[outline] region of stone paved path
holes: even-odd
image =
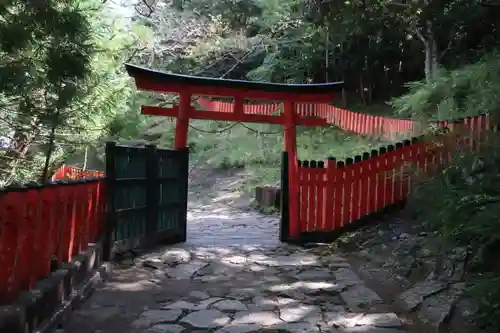
[[[73,313],[64,329],[68,333],[274,333],[344,333],[353,332],[376,333],[404,333],[402,322],[382,301],[378,295],[366,287],[343,258],[332,255],[319,257],[304,249],[278,243],[278,217],[266,217],[256,213],[228,207],[228,198],[231,186],[227,183],[210,186],[209,204],[204,206],[198,201],[191,207],[189,218],[188,243],[177,246],[168,247],[121,264],[116,268],[110,280],[104,285],[78,310]],[[230,182],[233,178],[227,177],[225,181]]]

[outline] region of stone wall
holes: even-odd
[[[71,263],[64,263],[46,278],[38,282],[32,290],[23,292],[12,304],[0,307],[0,332],[11,333],[30,333],[35,332],[40,333],[51,332],[58,327],[70,311],[84,300],[109,271],[110,265],[102,262],[102,247],[100,242],[95,244],[90,244],[87,250],[73,257]]]

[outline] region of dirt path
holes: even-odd
[[[247,333],[339,333],[346,332],[383,333],[404,333],[403,322],[382,303],[382,299],[362,282],[344,259],[332,254],[320,257],[307,250],[278,243],[278,217],[261,215],[248,209],[248,200],[238,190],[244,173],[215,174],[210,171],[198,171],[194,174],[190,192],[188,239],[186,244],[159,249],[154,252],[116,265],[112,275],[79,310],[75,311],[62,331],[74,333]]]

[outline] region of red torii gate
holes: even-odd
[[[296,143],[296,126],[328,126],[327,120],[323,118],[313,117],[296,112],[295,103],[329,103],[342,87],[343,82],[338,82],[319,84],[281,84],[197,77],[162,72],[127,64],[126,69],[129,75],[135,79],[136,86],[139,90],[166,93],[177,93],[179,97],[179,104],[169,108],[146,106],[141,107],[142,114],[149,115],[175,117],[176,121],[174,149],[186,149],[189,123],[189,119],[196,119],[273,124],[280,124],[284,126],[285,150],[288,154],[289,208],[289,237],[293,238],[300,236],[298,209],[299,199],[296,178],[298,167]],[[234,108],[232,112],[225,112],[196,110],[191,104],[192,96],[234,97]],[[281,101],[284,107],[279,115],[244,113],[244,100],[264,100]]]

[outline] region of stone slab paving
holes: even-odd
[[[358,332],[375,333],[403,333],[403,324],[396,314],[383,310],[382,300],[359,279],[342,258],[335,256],[319,258],[303,249],[289,246],[270,247],[250,245],[213,247],[190,245],[174,247],[136,259],[129,267],[118,269],[113,278],[90,298],[81,309],[75,312],[66,327],[67,332],[84,333],[191,333],[195,332],[220,333],[307,333],[311,332],[326,333]]]
[[[213,203],[207,207],[191,209],[189,216],[188,243],[177,246],[167,247],[140,257],[118,264],[110,280],[99,289],[94,294],[81,308],[73,312],[62,331],[68,333],[347,333],[401,333],[405,331],[401,320],[383,303],[379,296],[367,287],[343,258],[334,255],[318,257],[306,249],[278,243],[278,218],[262,216],[257,213],[230,208],[223,204]]]

